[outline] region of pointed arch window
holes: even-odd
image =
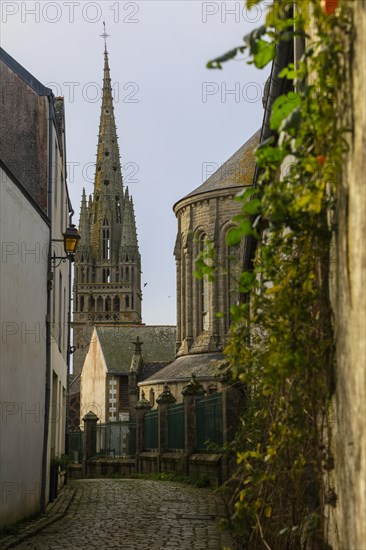
[[[232,307],[239,304],[240,297],[239,294],[238,281],[240,273],[240,245],[236,245],[227,248],[227,286],[226,290],[227,296],[227,306],[228,310],[227,313],[229,321],[230,326],[232,322],[232,317],[230,312]]]
[[[197,292],[198,326],[199,332],[208,331],[210,327],[210,283],[206,274],[203,278],[198,281],[197,286]],[[199,236],[198,245],[198,251],[199,255],[207,253],[207,236],[203,233]]]
[[[120,198],[116,196],[115,202],[116,210],[116,221],[117,223],[121,223],[121,207]]]
[[[102,230],[102,259],[105,260],[110,260],[110,229],[107,217],[105,216],[103,223]]]

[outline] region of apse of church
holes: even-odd
[[[103,94],[100,121],[93,195],[88,198],[83,188],[79,226],[81,240],[75,260],[74,275],[74,292],[73,315],[74,343],[76,349],[74,355],[74,377],[81,372],[94,324],[141,324],[141,262],[138,244],[133,201],[128,189],[124,187],[123,182],[118,142],[107,48],[105,47],[104,62]],[[77,383],[71,393],[78,390]]]

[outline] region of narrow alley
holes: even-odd
[[[59,549],[89,549],[154,550],[178,548],[182,550],[218,550],[233,546],[228,535],[220,530],[219,523],[225,514],[222,499],[212,491],[185,486],[177,483],[132,479],[93,479],[73,481],[66,489],[73,498],[64,517],[18,543],[13,540],[6,543],[5,548],[44,550]],[[22,537],[22,530],[16,538]]]

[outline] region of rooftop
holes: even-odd
[[[134,351],[134,343],[138,336],[142,344],[142,354],[143,360],[145,365],[158,364],[162,366],[174,360],[175,356],[176,326],[159,325],[153,326],[142,325],[124,326],[101,326],[96,326],[97,333],[109,373],[123,374],[127,374],[130,369],[132,356]]]
[[[261,130],[258,130],[255,134],[244,143],[236,152],[201,185],[177,202],[174,206],[174,209],[182,200],[213,191],[235,188],[252,185],[256,163],[255,150],[259,142]]]

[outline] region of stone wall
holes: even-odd
[[[366,278],[366,183],[365,179],[366,149],[366,1],[350,2],[354,13],[355,35],[351,45],[353,50],[351,67],[352,73],[349,89],[352,107],[346,114],[349,124],[353,124],[354,132],[349,140],[350,149],[339,191],[339,207],[336,220],[337,230],[335,237],[336,256],[333,266],[331,289],[336,330],[336,379],[335,410],[332,424],[335,467],[333,482],[337,500],[334,506],[326,506],[330,522],[329,536],[332,547],[340,550],[365,548],[366,534],[366,422],[366,301],[365,294]]]

